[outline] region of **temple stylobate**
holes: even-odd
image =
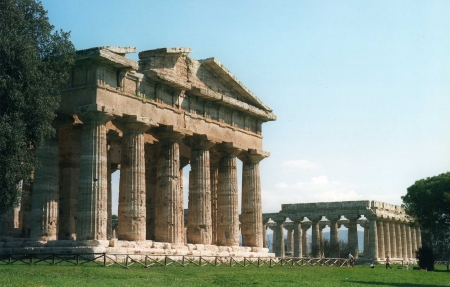
[[[273,231],[273,249],[277,257],[285,257],[285,249],[295,257],[324,257],[324,243],[323,229],[329,226],[331,253],[327,256],[335,258],[340,256],[346,258],[349,254],[339,254],[339,237],[338,228],[345,226],[348,231],[348,246],[352,254],[358,259],[358,249],[364,249],[364,258],[376,261],[383,260],[388,256],[393,260],[415,260],[415,251],[421,247],[421,232],[419,226],[408,217],[401,206],[375,201],[364,201],[323,202],[313,203],[283,204],[280,213],[267,213],[263,214],[264,233],[268,227]],[[364,230],[364,247],[358,245],[358,225]],[[287,230],[287,247],[284,246],[284,230]],[[311,228],[311,250],[309,243],[308,232]]]
[[[11,252],[13,248],[90,247],[97,252],[115,252],[129,250],[159,254],[187,254],[232,255],[249,253],[267,255],[268,251],[263,245],[260,175],[258,163],[270,154],[262,149],[262,123],[276,119],[271,109],[252,93],[215,58],[196,60],[189,57],[190,48],[165,48],[139,52],[139,63],[126,58],[125,54],[135,52],[135,48],[113,47],[97,47],[77,52],[77,61],[66,86],[62,88],[62,100],[55,123],[58,135],[55,139],[48,139],[36,153],[41,165],[34,171],[32,186],[24,186],[22,202],[17,221],[11,220],[14,216],[3,216],[3,236],[21,236],[14,246],[6,244],[0,247],[0,252]],[[120,174],[118,213],[118,225],[114,239],[111,219],[112,211],[111,174],[119,168]],[[189,217],[185,226],[183,205],[183,168],[190,164],[188,205]],[[239,222],[238,193],[236,166],[239,159],[243,163],[242,182],[242,216]],[[244,247],[239,247],[239,226],[240,222],[243,229]]]

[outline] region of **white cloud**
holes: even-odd
[[[310,161],[302,159],[303,160],[293,160],[285,161],[281,163],[281,166],[293,172],[300,170],[304,171],[309,170],[315,170],[319,168],[319,166],[317,163]]]
[[[281,210],[281,204],[316,202],[343,201],[359,200],[363,198],[355,192],[352,186],[347,186],[342,184],[337,181],[329,181],[327,175],[320,175],[322,176],[312,177],[309,182],[299,182],[291,184],[285,183],[284,182],[275,184],[272,188],[262,190],[263,212],[277,212]]]

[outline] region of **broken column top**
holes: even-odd
[[[167,54],[178,54],[186,56],[187,55],[192,52],[192,48],[179,47],[176,47],[172,48],[161,48],[143,51],[139,53],[139,58],[142,59],[151,56]]]

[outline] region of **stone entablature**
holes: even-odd
[[[278,257],[283,257],[285,250],[283,237],[284,229],[288,229],[288,250],[296,257],[308,256],[319,257],[323,256],[322,252],[323,236],[322,231],[326,226],[330,226],[330,244],[335,247],[339,241],[337,229],[342,225],[348,228],[348,244],[354,256],[358,258],[358,238],[357,227],[358,223],[364,230],[364,257],[373,260],[383,260],[388,256],[394,260],[398,259],[407,260],[415,260],[415,252],[421,245],[421,234],[420,229],[405,212],[403,207],[387,203],[367,200],[363,201],[326,202],[310,203],[283,204],[280,212],[263,214],[264,233],[267,227],[274,231],[273,249]],[[310,227],[312,231],[312,251],[309,255],[307,231]]]

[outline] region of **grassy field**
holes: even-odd
[[[117,266],[105,267],[33,265],[0,265],[0,286],[75,286],[79,287],[90,286],[231,286],[349,286],[390,286],[427,287],[450,286],[450,273],[443,267],[438,266],[436,271],[432,272],[396,269],[395,265],[392,270],[386,270],[383,265],[379,265],[372,269],[367,266],[356,266],[352,268],[344,267],[344,268],[320,266],[314,266],[278,267],[270,268],[266,266],[260,268],[254,267],[235,267],[221,266],[217,267],[211,266],[200,267],[192,266],[182,267],[178,266],[143,268],[135,266],[130,269],[123,269]]]

